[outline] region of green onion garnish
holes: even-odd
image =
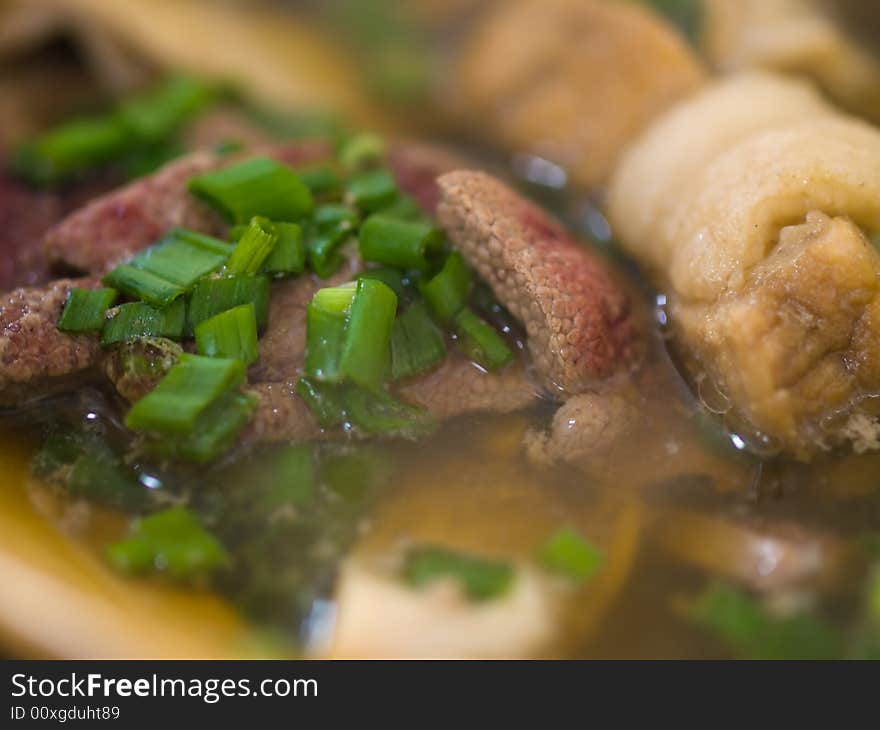
[[[340,162],[347,171],[354,172],[368,168],[382,162],[386,153],[386,144],[382,137],[373,133],[358,133],[345,140],[340,149],[338,155]]]
[[[385,169],[363,173],[351,179],[347,186],[347,198],[360,209],[367,212],[374,212],[393,203],[398,193],[396,182],[391,172]]]
[[[302,169],[297,169],[296,173],[315,197],[322,197],[340,194],[342,187],[342,178],[334,167],[324,166]]]
[[[585,582],[597,571],[602,561],[602,552],[583,539],[577,531],[571,528],[563,528],[552,534],[539,549],[537,555],[539,562],[549,571],[561,574],[577,582]]]
[[[257,472],[257,479],[264,475],[267,490],[260,502],[263,507],[271,509],[288,505],[302,506],[310,503],[314,497],[315,475],[315,466],[312,446],[307,444],[299,444],[285,447],[270,453],[268,466],[264,463],[262,469]]]
[[[443,547],[426,546],[413,549],[407,553],[402,570],[402,577],[411,586],[420,588],[439,579],[451,578],[457,581],[467,596],[474,601],[483,601],[498,598],[510,590],[514,579],[514,571],[511,565],[505,562],[484,559],[456,552]]]
[[[262,269],[266,273],[275,276],[281,276],[302,273],[305,269],[305,260],[306,254],[302,228],[299,224],[280,222],[273,223],[277,236],[277,240],[272,251],[264,263]]]
[[[106,554],[109,561],[116,569],[131,573],[141,573],[153,571],[164,571],[176,579],[188,580],[226,565],[230,559],[220,543],[198,523],[196,519],[183,507],[175,507],[136,521],[133,525],[130,538],[110,545]]]
[[[345,339],[350,309],[356,292],[356,283],[351,283],[335,287],[330,287],[319,290],[307,306],[307,336],[305,360],[305,371],[307,375],[320,381],[329,382],[340,380],[342,376],[339,366]]]
[[[60,331],[71,333],[93,333],[100,332],[103,328],[107,309],[112,306],[118,295],[117,290],[107,288],[90,290],[86,289],[76,288],[70,291],[68,299],[57,326]]]
[[[475,362],[488,370],[494,371],[499,369],[513,360],[514,354],[505,341],[492,326],[473,312],[470,308],[466,307],[456,315],[455,322],[456,331],[459,337],[459,344],[467,355]]]
[[[239,275],[256,274],[261,268],[271,253],[278,239],[278,234],[272,223],[265,218],[256,216],[252,218],[250,224],[244,232],[230,255],[226,265],[226,272],[231,275]]]
[[[357,279],[375,279],[384,283],[392,289],[398,297],[398,300],[404,300],[412,293],[410,289],[410,282],[406,275],[397,269],[389,267],[380,267],[365,270],[357,275]]]
[[[343,391],[331,383],[324,383],[309,377],[302,377],[297,383],[296,392],[304,401],[323,428],[331,428],[345,422],[346,414]]]
[[[395,435],[412,439],[428,434],[436,428],[436,423],[432,416],[423,409],[398,400],[383,390],[368,389],[349,384],[337,386],[343,388],[342,399],[347,420],[361,431],[370,434]]]
[[[322,279],[330,278],[339,270],[344,262],[344,259],[338,248],[350,233],[346,229],[335,229],[331,231],[322,231],[312,225],[306,239],[306,247],[310,268]]]
[[[101,336],[101,345],[105,347],[146,337],[166,337],[172,339],[182,339],[186,315],[186,307],[183,300],[178,300],[164,308],[156,308],[142,302],[126,303],[108,311]]]
[[[473,284],[473,277],[462,256],[457,252],[453,252],[448,255],[440,272],[420,285],[420,289],[436,317],[444,324],[451,325],[459,312],[466,306]]]
[[[442,248],[443,235],[440,230],[426,223],[406,221],[380,214],[373,214],[361,226],[359,236],[361,256],[366,260],[376,262],[404,270],[427,271],[430,265],[429,256]]]
[[[137,137],[145,142],[154,143],[159,142],[167,138],[183,124],[215,100],[217,93],[217,88],[187,76],[175,76],[166,80],[154,89],[123,104],[118,113],[121,123]]]
[[[249,365],[259,358],[255,310],[252,302],[232,308],[200,323],[195,329],[196,348],[199,354],[210,357],[229,358],[238,359]]]
[[[240,431],[247,423],[257,404],[254,398],[235,391],[228,391],[212,403],[198,416],[191,431],[169,438],[160,437],[148,440],[145,445],[145,450],[165,458],[204,464],[212,461],[227,452],[233,445]]]
[[[165,434],[185,434],[192,431],[200,414],[223,394],[241,384],[244,380],[245,366],[240,360],[212,358],[183,353],[177,363],[157,385],[154,389],[132,407],[125,419],[126,426],[133,430],[153,431]]]
[[[45,185],[56,183],[88,169],[108,162],[123,153],[132,142],[130,132],[114,116],[72,121],[49,132],[14,151],[10,160],[13,171],[34,184]]]
[[[263,216],[271,220],[296,221],[312,212],[313,203],[312,196],[308,188],[290,168],[266,157],[258,157],[191,179],[189,185],[190,191],[207,202],[221,213],[232,223],[245,223],[255,216]]]
[[[423,300],[419,300],[396,318],[392,331],[391,342],[391,380],[398,380],[411,377],[429,371],[442,362],[446,355],[446,346],[443,334],[434,323]]]
[[[171,230],[165,237],[124,264],[116,267],[103,279],[106,283],[128,295],[162,307],[187,291],[202,277],[220,267],[233,250],[230,244],[210,236],[180,228]]]
[[[188,308],[186,334],[192,335],[198,324],[222,312],[243,304],[253,303],[259,331],[267,326],[268,320],[270,285],[268,277],[260,275],[248,275],[246,276],[215,277],[204,279],[198,282],[193,289]]]
[[[342,376],[364,387],[375,389],[380,387],[388,370],[390,355],[390,341],[397,305],[397,297],[389,287],[377,280],[361,279],[357,283],[339,363],[339,370]]]
[[[740,655],[748,659],[783,660],[813,660],[842,658],[844,653],[843,638],[832,626],[803,609],[789,615],[777,616],[768,611],[759,600],[739,589],[725,583],[716,583],[710,585],[698,598],[690,609],[690,619],[713,632]]]

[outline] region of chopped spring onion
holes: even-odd
[[[164,434],[184,434],[192,432],[199,415],[223,394],[241,384],[244,380],[245,366],[240,360],[212,358],[188,354],[182,354],[178,362],[158,384],[154,389],[132,407],[125,419],[126,426],[133,430],[155,431]]]
[[[183,300],[177,300],[167,307],[159,309],[142,302],[126,303],[109,310],[101,335],[101,346],[106,347],[119,343],[147,337],[165,337],[173,339],[182,339],[186,315],[186,307]]]
[[[296,390],[323,428],[329,428],[349,422],[365,434],[397,435],[406,438],[414,438],[431,432],[436,426],[434,419],[422,409],[399,401],[383,390],[368,390],[353,384],[343,383],[324,383],[308,377],[303,377],[298,382]]]
[[[380,214],[373,214],[363,223],[359,231],[360,253],[365,260],[376,262],[404,270],[426,271],[430,265],[429,256],[442,248],[443,234],[438,228],[426,223],[406,221]]]
[[[259,358],[255,310],[252,302],[230,309],[202,322],[194,328],[197,351],[202,356],[238,359],[249,365]]]
[[[307,336],[305,360],[305,371],[307,375],[320,381],[333,382],[341,379],[340,360],[345,340],[350,309],[356,292],[356,283],[351,283],[336,287],[323,288],[317,292],[307,307]]]
[[[145,449],[164,458],[203,464],[212,461],[222,455],[232,447],[240,431],[247,424],[256,405],[256,399],[233,390],[222,395],[199,415],[191,431],[171,438],[156,438],[148,441],[145,445]]]
[[[266,157],[256,157],[249,160],[191,179],[189,183],[190,191],[210,204],[234,223],[245,223],[255,216],[263,216],[272,220],[295,221],[312,212],[313,203],[312,196],[308,188],[290,168]]]
[[[393,203],[398,193],[396,182],[391,172],[385,169],[380,169],[374,171],[363,173],[351,179],[347,186],[347,198],[360,209],[369,212],[374,212]]]
[[[328,278],[338,271],[344,260],[338,249],[354,230],[359,221],[358,213],[350,207],[342,204],[325,204],[315,210],[312,225],[307,229],[306,246],[310,267],[322,278]]]
[[[411,221],[418,221],[429,223],[430,219],[425,214],[417,201],[409,196],[399,195],[395,200],[388,205],[380,209],[380,213],[397,219]]]
[[[182,507],[174,507],[134,522],[129,538],[109,546],[106,554],[110,563],[119,570],[131,573],[143,573],[155,570],[165,571],[174,579],[187,580],[224,566],[229,562],[229,557],[220,543],[202,527],[189,511]]]
[[[466,595],[473,601],[482,601],[498,598],[510,590],[514,579],[514,571],[511,565],[505,562],[484,559],[456,552],[447,548],[434,546],[426,546],[410,550],[405,557],[402,573],[403,579],[411,586],[419,588],[440,579],[451,578],[457,581]]]
[[[268,461],[257,474],[257,479],[265,475],[266,491],[260,501],[262,507],[271,509],[288,505],[302,506],[310,503],[314,498],[315,466],[312,447],[306,443],[287,446],[273,452]]]
[[[278,238],[278,233],[270,221],[263,217],[255,216],[239,240],[228,259],[226,266],[227,273],[234,275],[256,274],[272,252]]]
[[[323,428],[329,428],[345,423],[346,415],[343,391],[331,383],[324,383],[308,377],[301,377],[297,384],[296,392],[304,401]]]
[[[108,284],[128,295],[162,307],[190,289],[200,278],[217,269],[224,263],[233,249],[227,242],[206,235],[176,227],[157,243],[134,257],[128,262],[113,269],[103,280]]]
[[[398,300],[404,300],[411,294],[409,278],[397,269],[389,267],[380,267],[378,268],[368,269],[358,274],[357,279],[374,279],[382,282],[391,288],[398,297]]]
[[[739,589],[724,583],[711,584],[698,598],[689,612],[692,620],[715,633],[741,656],[751,659],[782,660],[812,660],[841,658],[844,652],[843,639],[830,625],[804,610],[786,616],[777,616],[768,611],[759,600]]]
[[[356,172],[370,167],[380,163],[384,160],[386,152],[386,144],[382,137],[373,133],[361,133],[352,136],[343,143],[338,154],[338,158],[345,169],[351,172]]]
[[[118,295],[117,290],[105,288],[90,290],[91,289],[74,288],[70,293],[66,304],[57,325],[60,331],[72,333],[100,332],[103,328],[107,309],[112,306]]]
[[[455,317],[455,325],[461,347],[472,360],[481,366],[492,371],[499,369],[513,360],[514,354],[505,341],[492,326],[473,312],[470,308],[466,307]]]
[[[451,325],[457,315],[466,305],[473,283],[473,277],[462,256],[457,252],[453,252],[448,255],[440,272],[430,279],[421,284],[420,289],[436,317],[444,324]]]
[[[193,289],[188,308],[186,334],[192,335],[197,325],[206,320],[227,310],[243,304],[253,303],[259,331],[264,329],[268,322],[270,285],[267,277],[259,275],[206,278],[198,282]]]
[[[393,473],[386,453],[373,445],[365,446],[329,449],[323,451],[320,466],[320,481],[326,488],[349,504],[361,503],[369,493],[387,482]]]
[[[348,421],[362,431],[369,434],[393,434],[406,438],[416,438],[429,433],[435,429],[436,424],[433,418],[421,408],[399,401],[383,390],[370,390],[353,385],[344,385],[343,402]]]
[[[299,169],[296,171],[301,180],[309,189],[314,196],[319,197],[338,194],[341,190],[343,181],[340,175],[333,167],[325,166],[320,166],[304,169]]]
[[[350,231],[356,227],[360,219],[358,212],[347,205],[336,203],[329,203],[317,207],[314,213],[313,219],[315,224],[320,230],[327,231],[341,230]]]
[[[577,531],[571,528],[563,528],[552,534],[539,549],[537,555],[539,562],[549,571],[561,574],[577,582],[583,582],[589,579],[598,569],[602,561],[602,552],[583,539]]]
[[[305,268],[305,245],[303,239],[302,227],[298,224],[281,222],[275,222],[274,226],[277,234],[277,240],[272,251],[264,263],[262,269],[266,273],[276,276],[302,273]]]
[[[214,145],[213,151],[217,155],[223,157],[243,150],[245,146],[244,143],[236,139],[223,139]]]
[[[113,116],[72,121],[52,130],[14,151],[11,157],[11,165],[14,172],[34,184],[45,185],[56,183],[88,169],[105,163],[119,156],[131,144],[131,136],[124,126]]]
[[[391,339],[391,380],[398,380],[411,377],[429,371],[443,361],[446,355],[446,346],[443,334],[434,323],[423,300],[418,300],[395,319]]]
[[[397,305],[397,298],[393,290],[378,280],[362,279],[356,283],[356,291],[352,304],[339,363],[339,371],[343,377],[364,387],[375,389],[380,387],[388,370],[390,358],[390,341]]]
[[[118,113],[120,120],[137,138],[147,142],[159,142],[167,138],[180,126],[214,101],[217,95],[217,89],[194,78],[180,75],[169,78],[145,94],[134,98],[122,105]]]

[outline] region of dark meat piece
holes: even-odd
[[[408,402],[421,406],[438,418],[450,418],[467,412],[488,411],[499,413],[508,413],[522,408],[534,402],[540,390],[530,379],[521,362],[516,362],[496,373],[487,373],[462,356],[452,352],[439,368],[400,387],[400,396]]]
[[[33,189],[0,173],[0,292],[23,286],[34,286],[47,282],[50,278],[50,267],[41,244],[47,230],[92,197],[106,191],[112,183],[109,177],[94,179],[55,191],[42,191]]]
[[[119,262],[153,243],[171,227],[182,226],[213,235],[222,235],[226,227],[220,217],[206,205],[187,192],[187,183],[192,177],[230,164],[242,157],[222,157],[208,151],[198,151],[170,163],[154,174],[145,177],[95,200],[51,229],[45,239],[46,254],[51,262],[61,262],[87,273],[104,273]],[[250,151],[246,155],[268,154],[279,161],[298,166],[329,155],[329,146],[321,141],[293,143]]]
[[[70,389],[84,381],[95,379],[101,356],[101,349],[97,338],[85,335],[71,336],[58,331],[56,325],[71,289],[78,287],[91,288],[98,284],[96,279],[64,280],[56,281],[44,288],[21,288],[4,295],[0,303],[0,405],[9,406],[34,398]]]
[[[581,392],[600,380],[631,365],[640,353],[639,335],[628,297],[598,256],[572,239],[559,224],[534,205],[491,176],[475,171],[454,171],[438,178],[442,198],[437,210],[438,221],[461,252],[491,286],[497,298],[525,325],[529,348],[540,376],[548,387],[558,388],[570,395]]]

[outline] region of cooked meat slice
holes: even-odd
[[[91,198],[104,192],[112,186],[111,176],[99,177],[58,190],[48,191],[33,189],[0,173],[0,291],[7,291],[16,287],[40,285],[50,280],[50,266],[42,246],[42,240],[48,229]]]
[[[455,153],[439,145],[408,141],[392,143],[388,151],[388,163],[394,174],[400,188],[416,200],[423,210],[431,216],[435,213],[440,197],[440,193],[437,183],[437,178],[444,173],[467,167],[467,162]]]
[[[554,413],[548,432],[532,430],[527,432],[524,444],[529,457],[535,464],[568,462],[576,464],[595,464],[596,459],[607,459],[621,436],[631,431],[639,416],[636,406],[624,397],[615,393],[584,393],[569,399]]]
[[[522,363],[517,362],[496,373],[487,373],[463,357],[452,352],[437,370],[422,376],[400,387],[399,392],[404,400],[423,407],[438,418],[449,418],[466,412],[489,411],[499,413],[508,413],[522,408],[534,402],[540,391],[530,379]]]
[[[479,129],[493,143],[515,153],[532,152],[564,166],[577,186],[592,187],[604,183],[624,147],[659,113],[698,88],[705,76],[699,60],[676,31],[651,11],[635,3],[608,2],[603,0],[521,0],[493,5],[467,37],[450,76],[448,95],[452,108],[473,129]]]
[[[58,331],[56,325],[71,290],[76,287],[91,288],[98,284],[94,279],[66,279],[56,281],[44,288],[20,288],[6,294],[0,300],[0,405],[11,406],[46,395],[71,388],[81,382],[95,377],[101,351],[97,338],[83,335],[73,336]]]
[[[187,191],[187,183],[192,177],[237,161],[240,157],[223,157],[207,151],[198,151],[166,165],[159,171],[93,201],[52,228],[46,236],[45,246],[48,259],[90,273],[103,273],[119,262],[154,242],[171,227],[182,226],[210,234],[222,235],[226,226],[217,214]],[[247,154],[267,154],[290,165],[303,164],[328,155],[327,143],[313,141],[287,144],[255,150]]]
[[[458,171],[441,176],[438,181],[442,197],[436,213],[440,223],[456,246],[492,288],[496,296],[526,328],[529,348],[538,372],[547,386],[571,395],[581,392],[597,382],[632,365],[640,352],[638,331],[628,296],[596,253],[576,242],[542,210],[490,176],[480,172]]]

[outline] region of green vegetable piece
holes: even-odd
[[[499,598],[509,591],[514,581],[514,571],[512,566],[505,562],[485,559],[459,553],[443,547],[427,546],[410,550],[405,557],[402,573],[403,580],[415,588],[421,588],[439,579],[451,578],[457,581],[468,598],[476,602],[480,602]]]
[[[253,302],[232,308],[200,323],[194,330],[198,354],[209,357],[230,358],[239,359],[249,366],[259,358],[256,317]]]
[[[200,415],[223,394],[237,387],[244,381],[245,367],[241,360],[212,358],[183,353],[177,363],[150,393],[133,405],[125,419],[125,425],[132,430],[154,431],[163,434],[186,434],[192,432]]]
[[[166,573],[175,580],[188,581],[226,566],[230,562],[229,557],[222,545],[183,507],[174,507],[134,522],[130,537],[109,546],[106,553],[108,561],[119,571],[140,574],[150,572]]]
[[[538,550],[538,559],[545,569],[565,576],[579,583],[583,583],[593,576],[602,563],[602,554],[600,550],[583,539],[577,531],[571,528],[563,528],[552,534]]]
[[[118,296],[118,292],[113,289],[86,289],[76,288],[71,290],[68,299],[57,326],[60,331],[76,334],[81,333],[100,333],[103,328],[107,309],[111,307]]]
[[[256,157],[192,179],[189,184],[190,191],[216,209],[232,223],[245,223],[255,216],[262,216],[272,220],[289,221],[294,222],[311,213],[313,206],[312,194],[292,169],[266,157]]]

